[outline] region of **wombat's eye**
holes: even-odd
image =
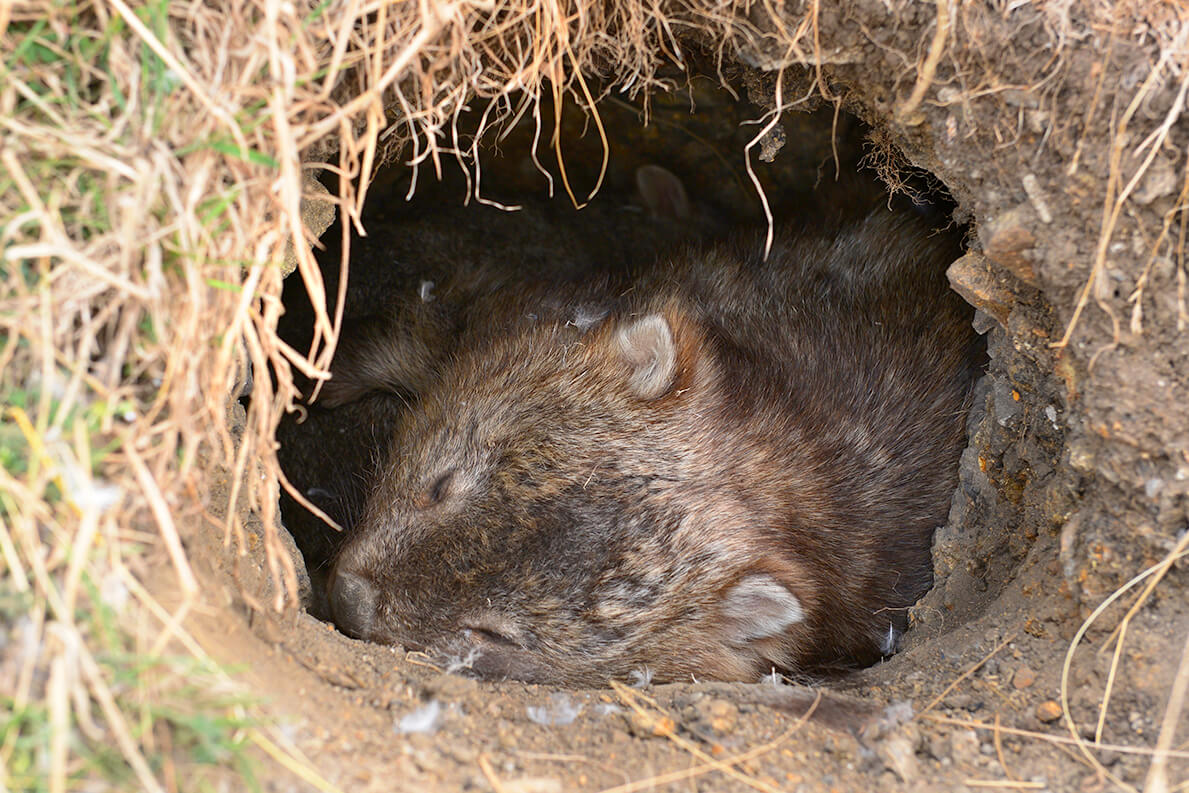
[[[455,472],[453,468],[438,477],[431,486],[424,491],[418,499],[418,506],[423,508],[435,505],[439,503],[448,495],[451,482]]]

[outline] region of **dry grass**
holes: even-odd
[[[440,170],[448,157],[475,173],[479,140],[531,113],[541,151],[551,151],[564,188],[581,204],[566,178],[557,118],[541,117],[541,98],[557,109],[570,100],[591,111],[598,132],[597,100],[614,89],[643,94],[667,85],[657,74],[662,64],[686,64],[688,43],[700,39],[717,71],[740,59],[772,70],[798,63],[814,66],[821,95],[832,96],[823,70],[836,56],[822,44],[828,10],[815,3],[785,15],[768,3],[529,0],[412,0],[405,2],[222,0],[213,3],[96,1],[0,3],[0,322],[4,421],[0,426],[0,606],[22,641],[0,648],[0,693],[10,716],[0,749],[4,787],[61,791],[88,777],[151,790],[174,790],[210,748],[209,774],[244,754],[245,740],[315,776],[251,727],[246,704],[208,689],[185,709],[164,707],[217,671],[162,656],[177,644],[201,660],[179,626],[201,584],[184,550],[187,532],[202,530],[204,480],[224,471],[233,483],[223,529],[228,544],[244,545],[240,503],[261,516],[278,609],[296,592],[295,572],[275,537],[279,488],[286,486],[275,459],[274,427],[298,397],[293,372],[324,378],[341,316],[341,294],[327,297],[305,238],[301,209],[303,172],[320,156],[345,177],[335,202],[347,221],[357,223],[375,163],[401,155],[416,169]],[[1189,73],[1184,22],[1175,4],[1143,3],[1130,7],[1132,27],[1117,33],[1162,52],[1118,122],[1100,249],[1105,251],[1125,201],[1182,113]],[[937,86],[960,84],[947,47],[966,21],[944,0],[937,1],[940,19],[921,52],[906,52],[899,116],[914,123]],[[295,351],[276,337],[285,248],[291,242],[298,254],[298,273],[319,312],[312,349]],[[185,596],[177,612],[165,612],[140,585],[145,569],[162,559]],[[1140,131],[1137,109],[1171,81],[1180,88],[1174,108]],[[1184,189],[1181,211],[1170,213],[1151,250],[1184,253]],[[258,372],[246,421],[239,425],[227,405],[248,363]],[[1067,45],[1069,2],[1044,5],[1058,59]],[[461,138],[457,120],[468,105],[482,110],[479,135]],[[1098,257],[1077,307],[1080,313],[1103,269]],[[1085,4],[1090,21],[1109,19],[1113,9]],[[1134,297],[1137,326],[1145,279]],[[1179,260],[1182,312],[1186,264]],[[731,760],[705,764],[726,773]]]

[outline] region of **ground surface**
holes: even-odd
[[[437,670],[403,651],[353,642],[308,614],[252,615],[229,582],[211,595],[223,612],[195,630],[270,697],[302,752],[341,790],[550,790],[653,789],[680,771],[677,789],[896,790],[1024,789],[1070,791],[1142,788],[1189,626],[1184,570],[1170,572],[1138,611],[1117,644],[1113,633],[1137,586],[1080,638],[1062,689],[1063,663],[1080,626],[1094,607],[1132,576],[1159,561],[1185,536],[1189,464],[1189,348],[1177,318],[1183,311],[1184,266],[1156,238],[1180,182],[1155,174],[1142,183],[1101,268],[1100,284],[1069,345],[1056,349],[1093,261],[1110,150],[1105,129],[1093,113],[1097,73],[1128,74],[1129,64],[1151,61],[1143,42],[1115,42],[1111,61],[1091,69],[1102,44],[1066,48],[1060,90],[962,95],[921,109],[928,121],[900,128],[905,151],[951,186],[963,216],[975,220],[971,257],[954,272],[957,285],[983,310],[976,322],[987,332],[991,364],[970,422],[970,439],[949,521],[935,540],[936,587],[916,609],[904,651],[880,666],[832,683],[817,720],[798,721],[814,699],[793,686],[684,684],[638,689],[562,691],[536,686],[480,683]],[[688,117],[688,98],[658,103],[654,124],[640,133],[630,112],[607,124],[616,147],[606,193],[609,210],[627,206],[632,169],[651,160],[679,171],[714,222],[754,221],[758,215],[736,155],[755,127],[740,131],[732,112],[756,118],[723,97],[695,92],[700,114]],[[334,417],[313,411],[306,424],[283,429],[292,479],[323,507],[349,515],[373,439],[391,418],[392,406],[377,402]],[[855,18],[822,18],[823,36],[839,43],[835,88],[867,103],[854,107],[874,121],[910,89],[895,53],[912,51],[930,17],[876,30],[880,9],[855,4]],[[1012,15],[967,18],[972,44],[937,74],[944,86],[959,91],[953,70],[984,57],[986,41],[1021,42],[998,50],[1004,83],[1024,85],[1045,76],[1041,43],[1053,30],[1026,8]],[[768,184],[802,185],[833,168],[830,138],[799,127],[809,116],[785,114],[785,150],[778,154]],[[311,540],[322,530],[290,507],[284,519],[308,551],[315,583],[334,542]],[[589,137],[572,145],[572,181],[590,186],[599,154]],[[1168,773],[1172,789],[1189,778],[1187,718],[1182,714]],[[362,271],[352,287],[359,301],[380,300],[386,270],[369,278]],[[735,74],[744,95],[770,96],[770,80]],[[1140,327],[1127,321],[1136,287],[1145,312]],[[260,582],[263,568],[242,559],[241,578]],[[1076,735],[1117,747],[1084,750],[1072,744]],[[1152,118],[1172,94],[1150,96]],[[1173,150],[1184,151],[1189,132],[1180,126]],[[293,301],[289,320],[300,326],[300,307]],[[842,160],[855,154],[843,134]],[[1060,715],[1065,696],[1074,728]],[[395,200],[374,211],[395,215]],[[383,243],[383,221],[372,232]]]
[[[1092,791],[1111,788],[1074,748],[1069,729],[1059,720],[1060,670],[1074,624],[1069,598],[1042,560],[1053,548],[1037,546],[1035,561],[986,609],[988,614],[909,649],[880,666],[815,690],[784,684],[682,684],[619,689],[567,690],[514,683],[483,683],[433,668],[413,654],[352,640],[306,614],[251,619],[233,583],[210,591],[218,613],[191,621],[193,633],[225,663],[237,665],[250,690],[265,695],[297,752],[341,790],[649,790],[677,780],[675,789],[829,791],[897,790],[947,791],[991,787],[1061,791]],[[1144,747],[1157,729],[1179,639],[1167,627],[1186,624],[1184,602],[1164,597],[1133,624],[1102,735],[1102,744]],[[1108,631],[1094,631],[1072,666],[1069,703],[1085,737],[1092,740],[1111,654],[1097,654]],[[1095,750],[1107,773],[1138,787],[1149,764],[1145,755]],[[272,780],[270,790],[309,789],[310,784],[283,775]],[[264,569],[242,565],[247,579],[263,580]],[[819,689],[823,694],[810,721],[802,722]],[[1173,779],[1184,778],[1186,761],[1175,762]]]

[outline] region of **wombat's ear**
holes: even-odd
[[[629,387],[637,397],[646,400],[659,398],[669,391],[673,384],[677,370],[677,348],[667,319],[661,314],[655,312],[619,329],[616,334],[616,343],[619,355],[630,368]]]
[[[638,189],[645,205],[653,217],[675,220],[685,220],[691,217],[690,203],[682,182],[676,175],[662,167],[650,164],[639,167],[636,171],[635,176]]]
[[[725,620],[725,630],[727,641],[733,644],[742,645],[756,640],[780,636],[791,626],[803,620],[805,616],[804,610],[798,598],[784,585],[771,576],[763,574],[753,574],[742,579],[727,590],[722,605],[722,614]]]

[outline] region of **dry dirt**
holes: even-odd
[[[646,790],[650,789],[831,791],[1003,789],[1077,791],[1142,788],[1189,625],[1185,570],[1174,568],[1135,614],[1118,644],[1113,632],[1141,583],[1077,637],[1090,611],[1132,576],[1163,559],[1185,537],[1189,472],[1189,346],[1178,322],[1178,259],[1170,255],[1144,263],[1180,185],[1157,174],[1141,182],[1142,198],[1120,222],[1096,295],[1109,310],[1087,307],[1068,346],[1053,348],[1070,321],[1093,259],[1111,145],[1100,117],[1064,125],[1090,108],[1101,69],[1121,80],[1150,55],[1135,42],[1115,42],[1113,60],[1097,66],[1092,42],[1067,46],[1060,87],[925,104],[925,121],[875,133],[950,188],[974,251],[954,271],[955,284],[981,309],[976,326],[987,334],[990,363],[969,421],[970,440],[948,522],[935,539],[936,588],[916,607],[904,650],[881,665],[810,690],[784,681],[573,690],[509,683],[485,683],[446,673],[401,650],[352,641],[312,615],[325,616],[316,592],[336,537],[290,502],[284,519],[306,553],[314,585],[307,611],[279,616],[247,606],[240,588],[262,593],[267,577],[260,559],[226,560],[214,542],[197,556],[210,560],[212,615],[196,618],[195,632],[270,700],[298,750],[341,790]],[[631,107],[603,103],[613,151],[607,185],[585,216],[571,212],[564,197],[482,225],[508,223],[505,243],[546,261],[556,248],[587,244],[597,260],[641,239],[638,214],[631,210],[630,174],[642,162],[657,162],[680,173],[713,228],[760,220],[740,154],[763,110],[746,102],[771,100],[772,78],[742,68],[728,73],[744,101],[702,85],[654,100],[652,124],[642,129]],[[294,484],[334,516],[349,522],[377,442],[400,406],[378,398],[334,413],[318,409],[282,428],[283,458]],[[366,315],[414,274],[403,268],[401,224],[416,219],[468,234],[467,212],[500,213],[489,207],[458,209],[464,190],[457,184],[433,185],[424,171],[413,209],[402,202],[408,172],[397,167],[380,180],[369,199],[368,240],[355,248],[347,314]],[[927,17],[860,37],[852,22],[826,16],[822,35],[853,55],[834,64],[830,88],[880,131],[908,87],[888,52],[913,50]],[[775,163],[756,167],[785,210],[810,197],[813,184],[861,155],[864,128],[826,104],[814,114],[786,112]],[[1014,16],[987,14],[955,59],[1002,41],[1000,83],[1026,85],[1043,75],[1045,24],[1024,10]],[[595,182],[601,148],[575,113],[564,129],[570,180],[584,191]],[[507,165],[484,168],[484,194],[514,197],[541,186],[529,163],[510,154]],[[1167,772],[1171,790],[1189,780],[1189,719],[1182,715]],[[1172,130],[1167,167],[1179,174],[1189,134],[1183,123]],[[1142,271],[1147,273],[1142,333],[1130,324],[1129,303]],[[302,338],[300,288],[294,283],[285,322],[290,339]],[[333,295],[338,227],[333,227],[323,259]],[[802,96],[814,75],[787,72],[785,96]],[[308,783],[282,775],[267,781],[269,789],[303,789]],[[855,19],[879,18],[879,8],[854,5]],[[1166,92],[1152,95],[1147,113],[1159,118]],[[507,153],[526,150],[516,136],[499,144]],[[1075,746],[1074,735],[1102,744],[1089,750]],[[1063,686],[1064,663],[1075,638],[1078,642]],[[1064,695],[1073,725],[1060,715]],[[562,238],[542,232],[566,226]]]

